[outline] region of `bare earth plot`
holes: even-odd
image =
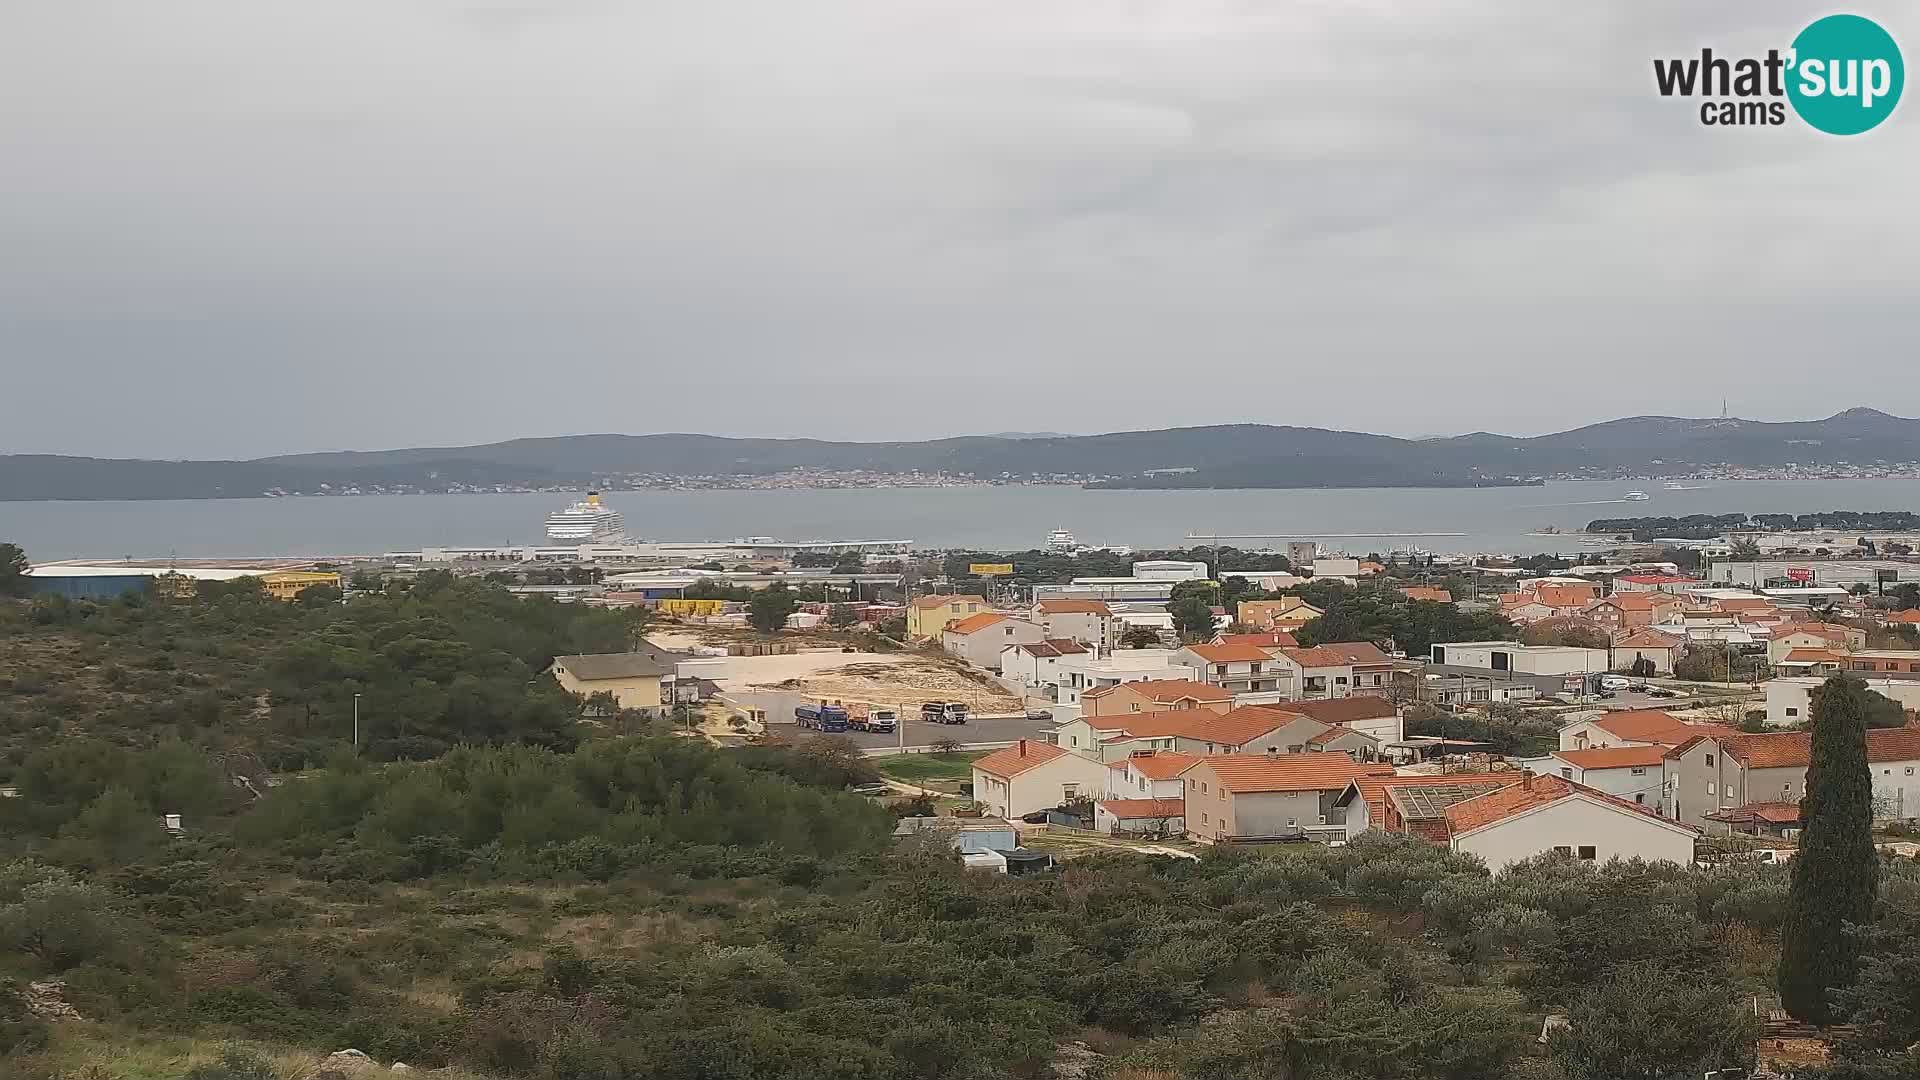
[[[746,689],[787,691],[817,697],[915,710],[927,700],[956,700],[966,702],[974,713],[1019,712],[1024,704],[993,680],[947,662],[911,654],[865,654],[819,653],[777,657],[746,658],[755,661]],[[762,661],[813,662],[759,667]]]

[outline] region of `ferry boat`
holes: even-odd
[[[627,538],[622,514],[603,505],[598,491],[589,491],[586,498],[548,516],[546,523],[546,535],[550,543],[557,546],[571,546],[594,543],[619,543]]]
[[[1646,492],[1636,490],[1625,493],[1622,497],[1624,501],[1646,501],[1651,498]]]
[[[1074,534],[1066,528],[1056,528],[1049,533],[1046,544],[1047,550],[1057,552],[1071,552],[1077,549],[1078,545]]]

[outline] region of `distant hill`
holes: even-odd
[[[697,434],[597,434],[514,440],[484,445],[288,455],[245,461],[146,461],[36,455],[0,456],[0,500],[213,498],[254,496],[268,491],[443,490],[477,486],[622,486],[648,478],[762,475],[790,470],[920,472],[1017,481],[1068,478],[1128,488],[1439,487],[1501,485],[1545,475],[1678,475],[1706,465],[1765,466],[1920,461],[1920,422],[1862,408],[1814,421],[1775,423],[1723,418],[1632,417],[1527,439],[1486,433],[1418,440],[1305,427],[1241,424],[1076,436],[1020,432],[916,442],[855,443],[805,439],[732,438]]]

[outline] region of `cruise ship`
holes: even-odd
[[[1055,552],[1066,553],[1076,550],[1079,546],[1073,533],[1065,528],[1056,528],[1049,533],[1046,544],[1047,550]]]
[[[586,498],[548,516],[546,523],[546,535],[551,545],[568,546],[593,543],[619,543],[627,538],[622,514],[603,505],[598,492],[589,492]]]

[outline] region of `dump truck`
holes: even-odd
[[[818,703],[807,703],[796,707],[794,713],[796,722],[803,728],[832,733],[843,733],[849,729],[849,716],[846,709],[836,704]]]
[[[849,722],[852,729],[865,732],[892,734],[898,729],[898,714],[894,708],[862,704],[853,704],[849,709]]]

